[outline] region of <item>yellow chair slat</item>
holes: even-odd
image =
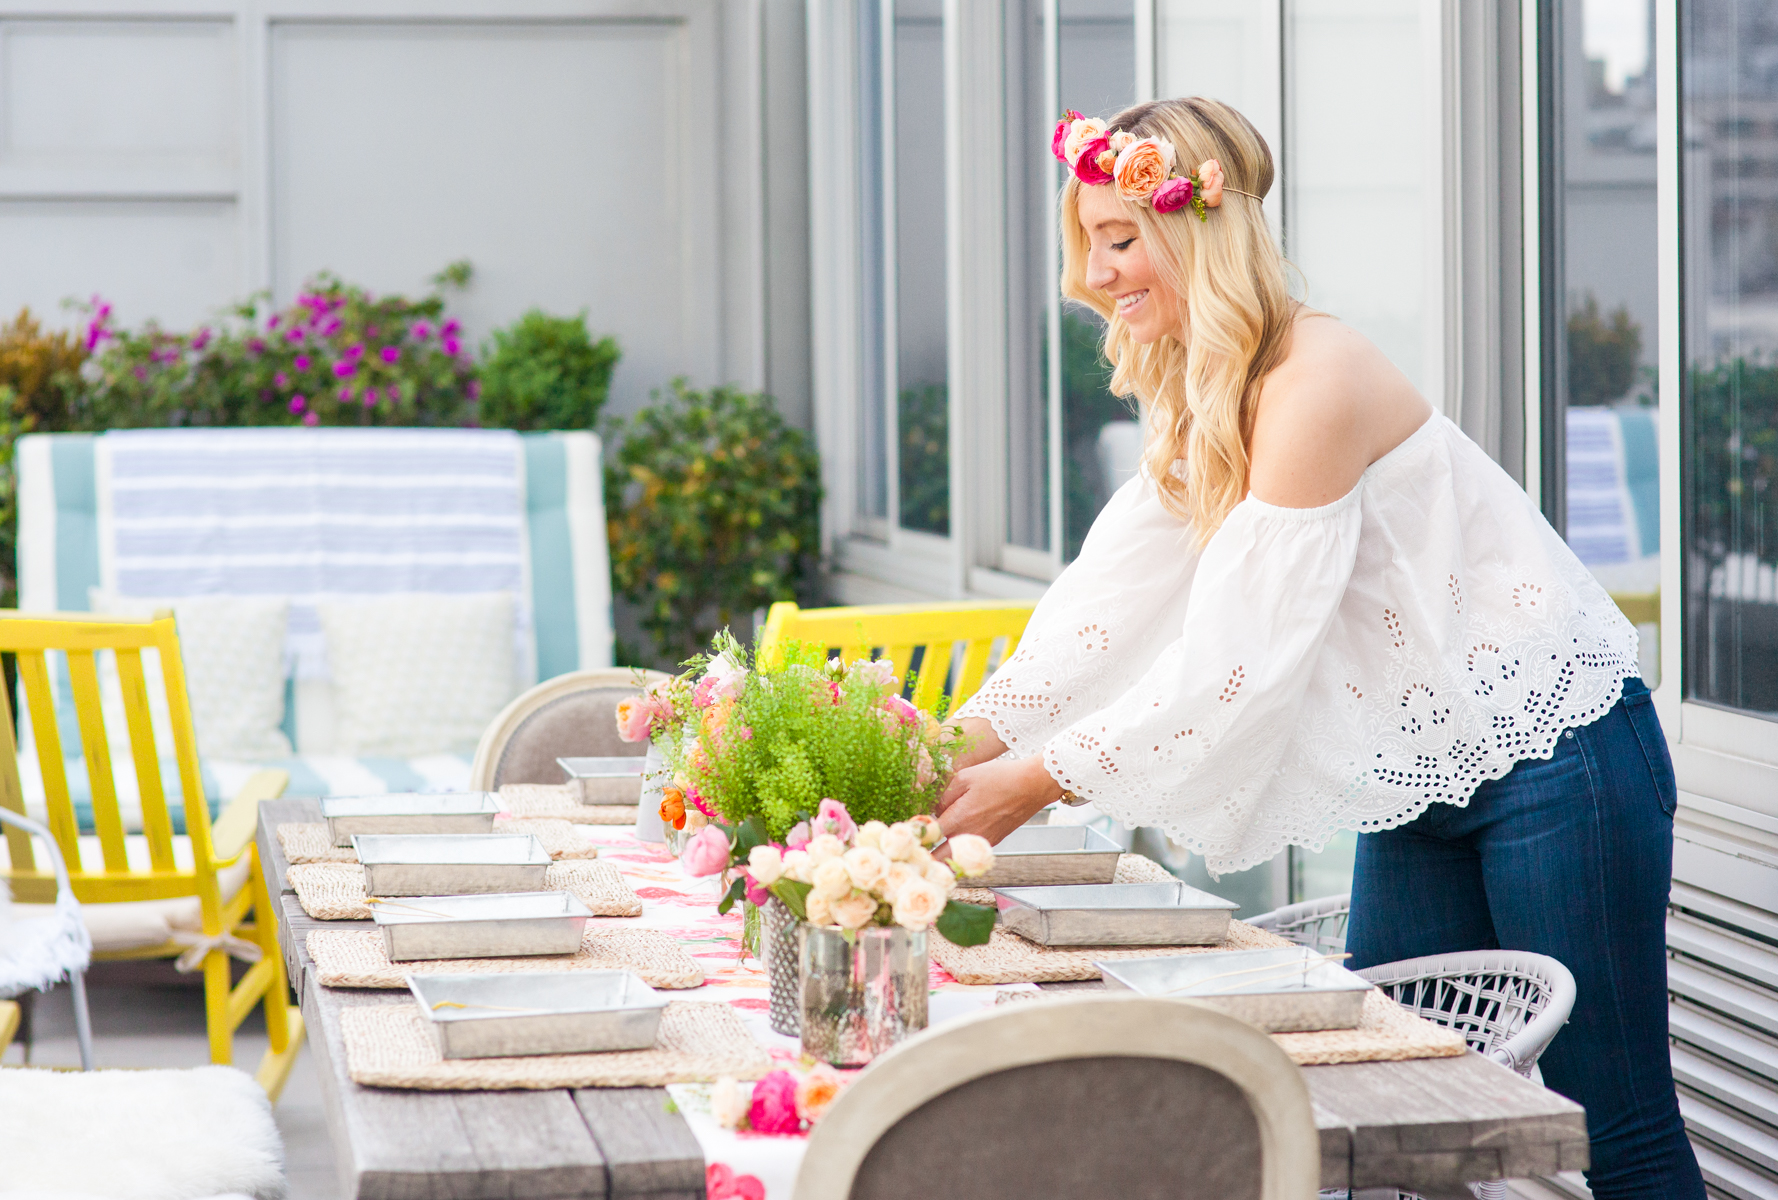
[[[288,1002],[288,987],[270,897],[253,841],[259,801],[279,795],[289,779],[285,771],[258,772],[220,818],[213,840],[175,622],[169,612],[144,621],[79,615],[34,616],[0,613],[0,652],[15,653],[42,773],[50,827],[68,862],[76,896],[85,904],[196,896],[205,936],[253,937],[262,958],[234,984],[227,951],[212,948],[202,958],[206,1011],[212,1062],[232,1062],[233,1032],[254,1007],[264,1002],[270,1045],[255,1076],[275,1101],[300,1048],[303,1022]],[[130,869],[94,655],[107,650],[114,652],[150,854],[149,869]],[[47,652],[65,654],[91,789],[94,823],[102,848],[103,870],[82,862],[54,706]],[[192,866],[179,869],[141,651],[156,650],[162,677]],[[9,838],[12,868],[4,873],[18,899],[44,903],[55,898],[54,875],[36,867],[29,844]],[[8,720],[0,746],[0,803],[22,811],[22,788]],[[217,869],[247,855],[249,882],[224,904]],[[186,951],[185,944],[173,943],[101,956],[120,958],[173,957]],[[0,696],[0,715],[11,715]]]
[[[152,725],[147,688],[140,650],[124,649],[115,653],[139,794],[144,834],[148,843],[151,863],[158,870],[173,870],[172,825],[166,804]]]
[[[102,701],[95,653],[90,650],[74,650],[67,653],[67,663],[89,784],[94,825],[100,840],[105,871],[109,873],[126,871],[128,867],[122,821],[117,799],[109,746],[103,720]]]
[[[24,687],[45,793],[48,825],[69,870],[78,872],[82,867],[77,837],[78,827],[67,785],[62,749],[55,719],[51,685],[45,654],[41,648],[19,648],[16,656],[19,680]]]
[[[14,872],[35,872],[35,861],[33,839],[25,830],[8,825],[5,829],[9,861]],[[4,688],[0,686],[0,754],[5,762],[17,763],[17,748],[15,740],[11,705]],[[20,815],[26,815],[21,782],[16,770],[0,770],[0,806]]]
[[[849,606],[804,611],[790,601],[772,605],[761,644],[761,659],[770,666],[780,662],[789,643],[840,648],[846,661],[869,656],[871,648],[879,648],[905,672],[916,647],[926,647],[915,703],[929,708],[936,704],[945,687],[955,643],[966,643],[963,670],[951,695],[953,709],[980,688],[996,640],[1004,639],[1005,655],[1012,653],[1028,622],[1036,602],[984,601],[921,605]]]

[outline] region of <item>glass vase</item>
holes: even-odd
[[[803,924],[801,930],[799,981],[801,996],[801,1046],[804,1054],[840,1067],[862,1067],[927,1024],[929,987],[927,933],[894,926],[868,926],[849,937],[839,927]]]
[[[769,1023],[771,1030],[787,1036],[798,1036],[800,1029],[799,980],[799,921],[783,903],[772,897],[760,909],[759,956],[767,972],[770,988]]]

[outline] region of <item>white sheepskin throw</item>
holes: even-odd
[[[252,1077],[231,1067],[206,1066],[187,1070],[111,1070],[83,1073],[30,1069],[0,1069],[0,1199],[103,1197],[113,1200],[187,1200],[238,1192],[259,1200],[285,1200],[282,1145],[266,1095]]]
[[[79,907],[72,897],[59,898],[50,915],[16,918],[5,880],[0,880],[0,999],[9,999],[30,990],[46,990],[89,964],[92,943],[80,915]]]

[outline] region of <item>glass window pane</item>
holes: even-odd
[[[857,0],[858,70],[857,77],[858,185],[861,244],[859,282],[860,347],[858,429],[859,475],[857,501],[859,515],[880,520],[887,518],[888,495],[885,337],[885,242],[883,184],[884,153],[882,12],[879,0]]]
[[[1778,441],[1778,71],[1778,4],[1768,0],[1691,0],[1680,4],[1683,150],[1682,242],[1686,404],[1682,407],[1685,627],[1685,692],[1688,697],[1778,719]]]
[[[1659,497],[1657,433],[1657,222],[1654,79],[1649,52],[1653,17],[1651,0],[1588,0],[1549,8],[1544,34],[1548,97],[1556,106],[1546,117],[1544,294],[1546,298],[1545,422],[1546,512],[1577,554],[1640,626],[1644,677],[1658,685]]]
[[[945,177],[943,141],[945,97],[942,0],[894,0],[894,45],[896,344],[900,524],[905,528],[938,534],[949,532]]]
[[[1106,387],[1110,372],[1098,349],[1104,323],[1092,311],[1071,303],[1064,305],[1061,321],[1064,561],[1072,561],[1099,510],[1115,490],[1134,472],[1140,455],[1140,430],[1129,403],[1110,394]],[[1063,107],[1106,118],[1135,102],[1135,17],[1133,0],[1061,0],[1059,7],[1060,96]]]

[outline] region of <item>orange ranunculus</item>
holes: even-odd
[[[683,793],[675,787],[668,787],[663,790],[660,815],[663,822],[669,824],[676,830],[683,830],[686,822],[686,811]]]

